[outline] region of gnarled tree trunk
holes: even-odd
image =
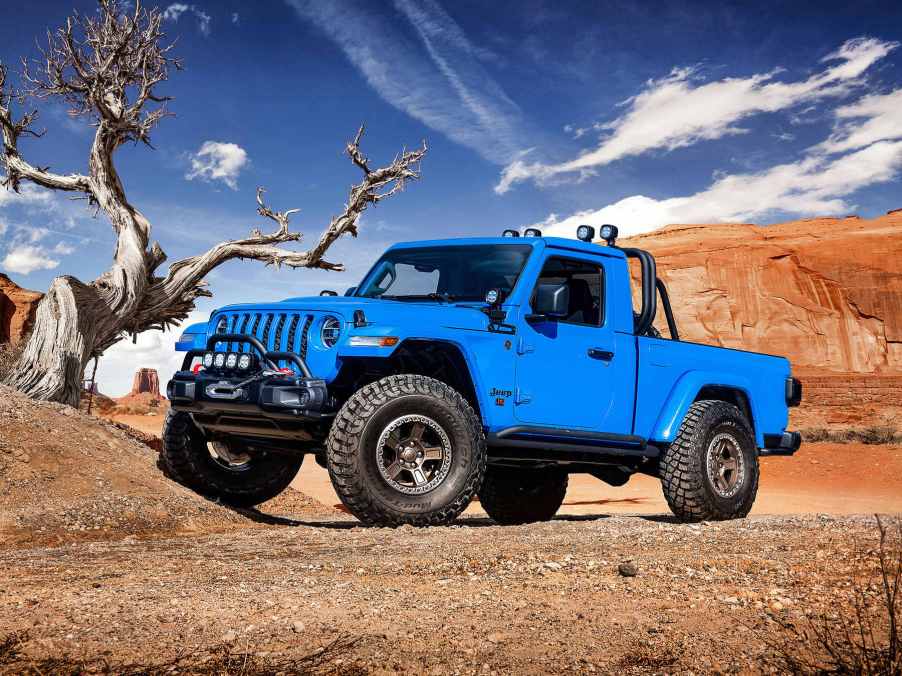
[[[95,289],[71,277],[57,277],[38,306],[34,328],[21,356],[5,382],[34,398],[77,406],[80,396],[84,370],[92,354],[96,339],[96,328],[101,314],[108,314],[105,305],[99,300]]]
[[[359,146],[364,127],[346,147],[347,154],[364,175],[362,182],[352,186],[343,212],[333,218],[312,247],[304,252],[281,249],[280,245],[301,240],[301,234],[289,230],[289,215],[295,211],[275,212],[264,204],[260,187],[257,192],[258,214],[276,222],[279,227],[268,235],[255,228],[247,238],[219,243],[205,253],[172,263],[164,277],[156,274],[166,257],[157,242],[150,244],[150,223],[128,200],[113,160],[115,151],[127,141],[149,144],[149,133],[168,113],[164,107],[169,98],[155,95],[154,88],[167,79],[169,67],[181,68],[180,63],[168,55],[172,46],[162,46],[161,13],[156,9],[145,11],[137,1],[131,14],[125,14],[115,0],[99,0],[99,13],[89,16],[76,15],[50,37],[34,77],[27,63],[22,77],[31,86],[25,93],[6,88],[6,68],[0,63],[0,131],[3,145],[0,161],[7,171],[2,184],[16,192],[24,180],[48,189],[80,193],[108,217],[118,241],[111,269],[87,285],[71,277],[58,277],[38,307],[35,326],[24,352],[5,382],[33,397],[77,406],[86,364],[126,335],[172,326],[186,317],[199,297],[210,296],[203,278],[215,267],[235,258],[249,258],[271,265],[342,270],[342,265],[323,260],[331,244],[345,233],[356,237],[357,223],[364,210],[404,188],[405,181],[419,179],[418,168],[427,148],[401,152],[385,167],[371,169]],[[87,174],[57,174],[31,164],[21,157],[18,145],[21,136],[41,136],[30,129],[36,115],[35,111],[14,119],[11,105],[28,95],[63,99],[72,106],[71,114],[90,117],[97,128],[88,159]]]

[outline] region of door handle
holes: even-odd
[[[599,348],[589,348],[587,352],[588,356],[591,358],[609,362],[614,358],[614,352],[607,350]]]

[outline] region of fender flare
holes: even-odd
[[[745,396],[749,404],[756,443],[760,449],[764,446],[763,433],[755,422],[759,420],[758,401],[753,397],[750,380],[740,375],[709,371],[689,371],[681,376],[675,384],[663,405],[658,418],[652,430],[651,440],[667,442],[673,441],[686,414],[701,390],[707,386],[723,387],[739,391]]]
[[[473,388],[473,394],[476,400],[477,412],[481,419],[489,403],[486,399],[479,369],[475,368],[476,360],[476,354],[467,346],[460,342],[447,337],[426,337],[406,336],[392,351],[392,355],[406,343],[427,343],[440,344],[455,350],[459,353]]]

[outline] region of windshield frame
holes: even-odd
[[[354,290],[352,297],[401,302],[419,301],[423,302],[456,303],[470,304],[475,303],[485,304],[484,293],[483,297],[477,298],[469,296],[459,299],[452,296],[445,298],[442,293],[422,294],[402,294],[397,297],[389,296],[367,296],[362,293],[372,282],[374,275],[379,274],[379,268],[388,254],[402,254],[406,252],[412,252],[443,249],[451,251],[490,247],[494,248],[507,247],[515,247],[524,253],[522,262],[510,289],[506,294],[505,299],[513,297],[520,283],[534,253],[535,248],[532,244],[523,242],[514,242],[506,240],[491,242],[441,243],[414,243],[389,248],[377,259]]]

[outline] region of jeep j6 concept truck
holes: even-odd
[[[244,508],[269,500],[290,484],[308,453],[327,469],[341,502],[364,523],[384,525],[434,525],[451,523],[476,495],[494,521],[509,524],[551,519],[563,502],[569,473],[587,473],[617,487],[638,472],[660,478],[668,505],[681,521],[743,518],[751,509],[759,483],[759,456],[794,454],[801,442],[798,432],[787,432],[788,407],[800,403],[801,388],[785,358],[680,341],[668,295],[648,251],[616,247],[616,227],[600,228],[607,247],[594,243],[594,228],[580,225],[576,239],[544,237],[537,230],[506,231],[502,237],[401,243],[385,251],[360,284],[341,297],[332,292],[273,303],[233,305],[214,311],[208,323],[189,326],[176,345],[188,354],[166,389],[172,407],[165,424],[163,459],[170,476],[201,493]]]

